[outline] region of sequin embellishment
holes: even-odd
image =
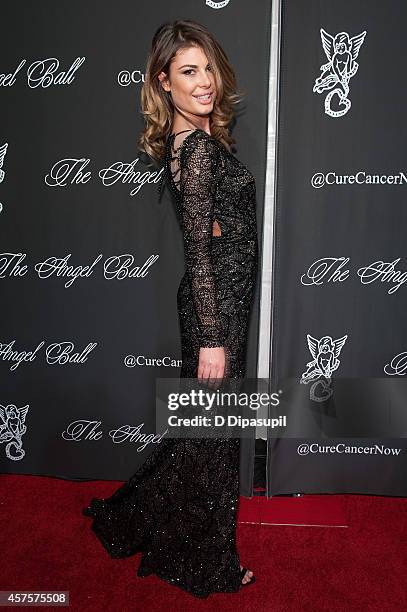
[[[236,529],[239,498],[240,439],[168,439],[164,438],[133,476],[108,499],[93,498],[83,514],[93,518],[91,527],[112,559],[126,557],[143,552],[137,575],[146,576],[152,573],[197,597],[204,598],[215,592],[237,592],[241,586],[239,556],[236,547]],[[167,139],[164,163],[163,178],[172,193],[183,234],[185,273],[178,288],[177,299],[182,355],[181,378],[196,378],[200,347],[224,346],[226,357],[226,377],[244,378],[248,324],[257,275],[258,259],[255,180],[248,169],[217,140],[202,130],[188,130],[175,148],[174,141],[181,133],[173,134]],[[213,237],[213,223],[216,218],[221,229],[221,235]]]

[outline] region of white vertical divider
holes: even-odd
[[[268,379],[270,374],[272,355],[273,324],[272,317],[272,286],[274,259],[276,187],[278,119],[280,51],[281,29],[281,0],[272,0],[271,23],[270,34],[271,38],[270,47],[269,81],[268,100],[268,119],[267,152],[264,211],[263,218],[262,261],[261,272],[259,334],[258,355],[257,378]],[[256,438],[267,439],[267,432],[266,427],[256,427]],[[259,412],[259,417],[263,416]]]

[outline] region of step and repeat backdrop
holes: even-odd
[[[20,0],[7,7],[7,20],[1,36],[0,85],[1,130],[0,137],[0,472],[79,478],[127,479],[143,462],[160,440],[155,434],[155,379],[179,375],[181,360],[176,294],[184,269],[182,235],[168,190],[158,197],[160,173],[142,164],[136,141],[144,123],[140,109],[140,92],[152,36],[161,23],[178,19],[193,19],[207,26],[219,40],[235,68],[239,87],[247,92],[233,134],[237,142],[236,155],[256,176],[260,241],[266,156],[268,75],[271,7],[268,0],[259,0],[253,5],[244,0],[112,1],[32,2]],[[248,376],[256,376],[259,293],[257,289],[248,342]]]
[[[406,251],[407,205],[406,123],[407,81],[402,77],[407,48],[405,32],[407,6],[398,0],[385,3],[375,0],[352,2],[285,0],[282,5],[282,30],[277,193],[275,224],[272,385],[281,391],[282,406],[286,407],[290,424],[284,437],[269,437],[268,494],[303,492],[351,492],[394,495],[407,495],[407,308],[407,255]]]
[[[259,241],[261,245],[267,134],[267,113],[271,1],[230,0],[81,2],[59,5],[45,0],[41,3],[17,2],[9,6],[1,43],[0,92],[1,125],[0,151],[0,472],[49,475],[73,479],[89,478],[128,479],[161,440],[155,434],[155,378],[178,376],[181,364],[176,293],[184,269],[181,232],[168,190],[158,199],[159,173],[144,165],[136,144],[143,122],[139,104],[147,54],[153,33],[162,22],[189,17],[206,25],[217,36],[236,69],[240,88],[247,92],[233,131],[237,144],[236,155],[257,177]],[[269,430],[267,494],[343,492],[407,495],[406,388],[407,359],[406,284],[407,170],[405,162],[407,84],[403,78],[407,10],[399,0],[385,4],[376,0],[346,3],[288,0],[282,3],[280,83],[274,249],[271,386],[280,392],[281,406],[289,420],[283,436]],[[247,375],[256,377],[260,291],[258,285],[251,320],[247,358]],[[254,443],[244,441],[240,492],[250,495]]]

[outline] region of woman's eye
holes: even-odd
[[[187,74],[187,75],[193,72],[193,69],[189,69],[185,71],[184,70],[183,74]],[[206,68],[209,69],[211,72],[212,70],[210,66],[209,66]]]

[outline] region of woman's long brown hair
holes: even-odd
[[[211,135],[220,141],[229,151],[235,140],[230,136],[228,128],[234,116],[234,106],[240,102],[245,92],[237,90],[236,76],[227,56],[212,34],[203,25],[191,20],[178,20],[172,23],[164,23],[158,28],[153,37],[150,51],[147,61],[145,80],[141,90],[141,111],[145,120],[145,126],[138,140],[138,148],[158,163],[163,160],[164,155],[165,143],[172,129],[174,113],[174,107],[171,98],[171,94],[163,89],[159,80],[158,76],[162,71],[168,75],[171,62],[179,49],[194,46],[200,47],[205,54],[213,72],[217,93],[210,119],[210,129]]]

